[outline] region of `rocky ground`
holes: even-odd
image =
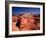
[[[40,30],[40,14],[36,14],[24,13],[25,14],[13,15],[12,16],[12,31],[20,31],[33,30]]]

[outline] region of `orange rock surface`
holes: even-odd
[[[40,21],[39,19],[37,19],[37,18],[39,18],[39,16],[37,16],[37,18],[36,17],[34,17],[34,15],[31,14],[23,14],[24,15],[12,16],[12,31],[26,31],[26,30],[39,30],[40,29],[40,22],[38,23],[38,21],[37,20],[39,20]],[[19,27],[16,25],[18,20],[20,20],[20,24]],[[37,19],[36,21],[35,19]]]

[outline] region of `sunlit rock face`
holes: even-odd
[[[40,21],[39,23],[40,19],[40,16],[39,15],[35,15],[30,13],[23,13],[25,14],[21,14],[12,16],[12,31],[20,31],[33,30],[40,30]]]

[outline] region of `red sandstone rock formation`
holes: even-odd
[[[22,31],[23,30],[23,31],[26,31],[26,30],[39,30],[40,29],[40,22],[37,22],[40,21],[40,18],[39,18],[40,16],[35,16],[31,14],[30,13],[28,14],[28,13],[25,13],[26,14],[18,15],[18,16],[12,16],[12,31]],[[17,24],[18,20],[20,20],[20,22]],[[19,24],[19,26],[17,26]],[[36,19],[38,19],[36,20]],[[39,20],[37,21],[37,20]],[[37,18],[36,18],[37,17]],[[20,24],[19,23],[20,23]]]

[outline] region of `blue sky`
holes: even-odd
[[[40,8],[36,8],[34,7],[35,8],[29,7],[12,7],[12,14],[20,14],[28,12],[28,13],[39,14],[40,12]]]

